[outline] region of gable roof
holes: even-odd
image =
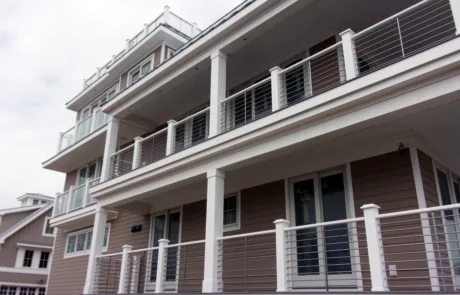
[[[35,210],[39,209],[47,205],[45,204],[36,204],[38,205],[24,206],[19,207],[4,209],[0,209],[0,216],[6,215],[8,214],[24,212],[28,211]]]
[[[49,200],[54,200],[54,197],[52,197],[45,195],[37,193],[25,193],[25,194],[17,198],[17,200],[21,201],[23,199],[29,197],[33,197],[33,198]]]
[[[42,208],[34,212],[19,222],[14,225],[9,229],[2,234],[0,236],[0,244],[4,244],[5,240],[38,218],[44,214],[53,207],[54,203],[52,203],[42,207]]]

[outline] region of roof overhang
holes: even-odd
[[[27,211],[36,210],[41,208],[45,206],[44,204],[40,204],[38,205],[26,206],[15,208],[6,209],[0,210],[0,216],[1,216],[14,213],[27,212]]]
[[[107,126],[104,126],[98,130],[72,146],[62,151],[42,164],[43,168],[66,173],[79,168],[82,163],[87,163],[95,159],[101,155],[104,148]]]
[[[50,224],[52,227],[56,227],[64,229],[69,231],[72,230],[86,227],[94,225],[94,218],[97,207],[95,203],[94,205],[90,206],[62,215],[50,219]],[[117,218],[117,211],[109,210],[108,213],[108,220],[112,220]]]

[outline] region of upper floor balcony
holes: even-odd
[[[311,7],[305,3],[299,3],[283,15],[284,19],[270,20],[278,25],[268,30],[269,24],[265,24],[263,33],[248,32],[247,37],[229,44],[217,54],[200,62],[167,82],[154,84],[156,75],[147,75],[135,85],[107,104],[103,109],[123,119],[134,120],[141,118],[151,122],[152,132],[140,134],[128,145],[119,146],[118,150],[106,155],[106,171],[102,181],[112,180],[124,175],[122,182],[168,164],[182,160],[225,143],[292,116],[294,111],[280,112],[303,102],[303,110],[317,108],[349,93],[386,79],[396,73],[377,71],[404,61],[446,42],[456,37],[456,25],[449,0],[439,1],[403,1],[386,6],[387,2],[358,1],[360,9],[369,13],[359,17],[347,7],[325,2],[324,6],[316,7],[328,21],[328,25],[338,30],[316,30],[327,25],[307,13]],[[431,56],[424,61],[412,59],[415,63],[402,65],[397,71],[405,71],[438,56]],[[305,37],[314,34],[312,38],[300,38],[291,32],[294,27],[306,28]],[[245,128],[241,127],[262,119],[266,123]],[[99,186],[102,191],[115,182],[108,182]],[[366,81],[345,85],[366,77]],[[291,44],[287,49],[275,44]],[[210,96],[218,96],[216,101],[209,100]],[[159,161],[148,170],[146,166]],[[180,152],[181,156],[169,157]],[[350,29],[337,31],[342,27]],[[360,30],[356,34],[351,29]],[[377,24],[374,19],[381,19]],[[114,133],[115,141],[118,135]]]

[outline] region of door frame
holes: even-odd
[[[345,196],[345,207],[347,218],[355,218],[355,213],[351,177],[351,172],[350,165],[348,162],[345,167],[342,166],[310,173],[285,179],[286,186],[287,214],[287,218],[290,222],[291,226],[295,226],[295,206],[293,188],[294,183],[305,180],[313,179],[314,183],[315,201],[315,214],[316,222],[322,222],[324,216],[322,210],[323,206],[320,187],[320,178],[341,173],[343,177],[344,190]],[[348,290],[362,290],[362,281],[359,251],[355,224],[348,224],[349,240],[352,273],[348,275],[328,275],[333,279],[327,286],[356,286],[356,289],[345,289]],[[320,249],[324,246],[321,232],[317,228],[318,242],[318,256],[320,275],[311,275],[311,282],[296,282],[296,278],[301,279],[296,273],[291,275],[291,287],[297,291],[307,290],[312,291],[316,290],[323,291],[326,289],[325,283],[318,285],[318,281],[325,280],[324,252]],[[296,257],[296,246],[295,241],[290,241],[291,246],[288,255],[292,257]],[[297,264],[295,260],[288,265],[292,268],[293,272],[297,272]],[[339,282],[333,280],[338,276],[342,277]],[[341,289],[333,289],[339,291]]]

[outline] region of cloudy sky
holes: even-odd
[[[38,0],[0,0],[0,161],[3,167],[0,173],[0,209],[19,205],[16,198],[26,192],[36,192],[54,196],[56,192],[61,192],[64,184],[64,174],[40,168],[42,163],[56,153],[58,134],[70,128],[75,122],[75,113],[65,109],[65,103],[76,95],[82,88],[82,78],[90,76],[98,66],[102,65],[123,48],[127,38],[142,30],[144,23],[151,21],[162,12],[165,5],[169,5],[172,11],[190,22],[196,22],[202,30],[243,0]]]

